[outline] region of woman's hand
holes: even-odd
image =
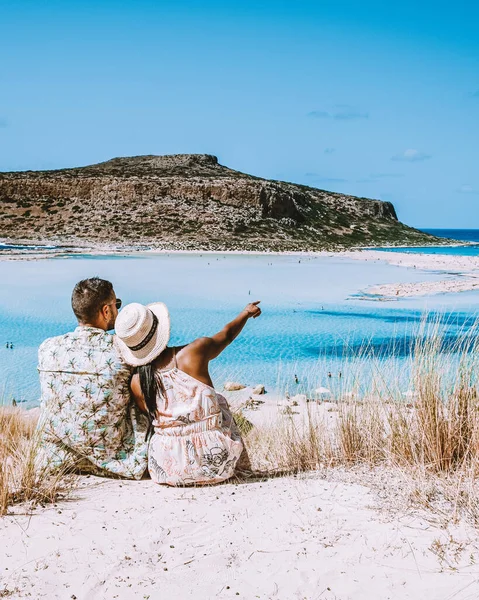
[[[249,304],[229,323],[219,332],[211,337],[207,337],[199,338],[190,344],[186,349],[190,349],[197,358],[193,359],[201,366],[197,367],[198,374],[201,370],[201,377],[195,376],[203,381],[202,377],[209,378],[208,369],[208,362],[218,356],[240,333],[250,318],[256,318],[261,314],[261,310],[258,305],[261,301],[256,301]]]
[[[254,301],[256,302],[249,303],[245,308],[243,312],[247,312],[249,317],[256,318],[261,315],[261,310],[258,305],[261,301]]]

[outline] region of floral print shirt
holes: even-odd
[[[38,430],[41,437],[40,464],[47,469],[64,468],[74,468],[100,475],[110,475],[140,480],[147,466],[147,443],[145,439],[148,426],[148,419],[139,412],[134,402],[130,400],[129,382],[133,371],[122,360],[113,343],[113,336],[101,329],[79,325],[73,332],[45,340],[39,348],[39,371],[41,387],[41,412]]]

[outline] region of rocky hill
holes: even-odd
[[[8,241],[31,240],[83,245],[144,246],[177,249],[314,250],[377,244],[426,244],[435,241],[433,237],[399,223],[392,203],[334,193],[296,184],[262,179],[235,171],[219,164],[216,157],[209,155],[173,155],[118,158],[91,166],[50,171],[35,171],[0,173],[0,237]]]

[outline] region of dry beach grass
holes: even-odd
[[[303,407],[286,406],[281,418],[254,428],[246,440],[254,469],[267,475],[274,473],[291,473],[335,467],[368,466],[400,470],[405,487],[411,500],[432,506],[431,498],[443,499],[453,511],[465,513],[479,526],[479,487],[477,480],[479,469],[479,351],[477,337],[477,323],[461,332],[445,353],[446,335],[441,324],[434,321],[428,325],[425,321],[411,352],[409,365],[404,367],[410,371],[409,391],[405,393],[395,386],[386,372],[388,365],[376,358],[368,388],[360,395],[351,391],[326,403],[307,402]]]
[[[268,393],[257,409],[243,408],[239,424],[243,430],[255,475],[243,475],[223,485],[181,489],[165,488],[147,480],[138,482],[81,476],[73,481],[61,473],[55,478],[40,477],[33,468],[36,445],[34,431],[35,419],[19,408],[0,408],[0,511],[8,516],[0,519],[0,538],[9,542],[0,546],[0,597],[19,598],[129,599],[170,597],[179,598],[320,598],[324,600],[365,600],[389,598],[473,600],[479,592],[477,529],[479,525],[479,492],[476,479],[479,463],[479,406],[476,376],[479,361],[474,330],[465,331],[454,344],[455,355],[444,353],[444,339],[438,329],[422,337],[411,353],[409,394],[391,384],[387,365],[378,359],[367,391],[346,382],[345,388],[354,390],[324,402],[268,401]],[[32,519],[28,503],[45,505]],[[67,492],[71,492],[68,502],[47,505]]]
[[[13,407],[0,407],[0,516],[5,514],[12,503],[27,502],[34,504],[50,502],[55,500],[71,486],[72,480],[66,473],[59,473],[53,476],[39,472],[35,467],[35,457],[38,446],[38,440],[35,434],[36,416],[19,408]]]
[[[406,395],[393,385],[380,358],[374,359],[373,375],[367,390],[346,393],[327,402],[309,402],[297,407],[293,401],[280,410],[273,411],[274,418],[260,420],[251,428],[252,413],[244,408],[237,419],[245,434],[245,439],[254,472],[263,477],[341,467],[363,466],[399,469],[410,498],[428,505],[433,497],[445,499],[455,511],[463,511],[479,526],[479,490],[476,480],[479,469],[479,352],[477,337],[477,324],[463,330],[445,352],[445,331],[439,322],[425,322],[411,351],[409,391]],[[37,443],[34,433],[35,419],[22,409],[5,407],[0,410],[0,513],[4,514],[11,503],[20,501],[43,502],[56,499],[70,484],[62,473],[52,478],[34,472],[34,457]],[[351,384],[354,385],[354,368],[350,367]],[[357,368],[361,368],[362,362],[358,359]]]

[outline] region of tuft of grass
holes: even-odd
[[[10,506],[19,502],[29,502],[33,505],[53,502],[70,488],[73,480],[70,476],[63,472],[59,472],[54,475],[43,473],[36,466],[36,457],[39,445],[39,440],[36,434],[36,418],[20,408],[0,407],[0,516],[6,514]]]
[[[236,411],[233,415],[234,420],[242,436],[247,436],[253,428],[253,424],[246,418],[242,412]]]
[[[479,525],[479,486],[477,480],[479,472],[479,341],[477,324],[460,333],[452,346],[438,324],[434,322],[421,331],[412,346],[407,368],[409,375],[396,389],[391,382],[390,363],[376,359],[368,388],[357,393],[339,394],[328,404],[310,402],[301,409],[278,412],[277,420],[254,428],[246,437],[246,444],[253,468],[265,475],[306,471],[326,466],[350,466],[355,465],[400,467],[407,481],[427,481],[428,485],[441,490],[442,497],[469,514]],[[427,503],[421,492],[414,495]],[[404,385],[409,389],[405,398]]]
[[[280,474],[293,473],[317,469],[323,461],[331,462],[333,457],[325,424],[311,411],[301,414],[294,411],[278,414],[278,419],[253,428],[244,440],[252,465],[253,471],[265,476],[272,476]],[[297,419],[295,415],[300,415]]]

